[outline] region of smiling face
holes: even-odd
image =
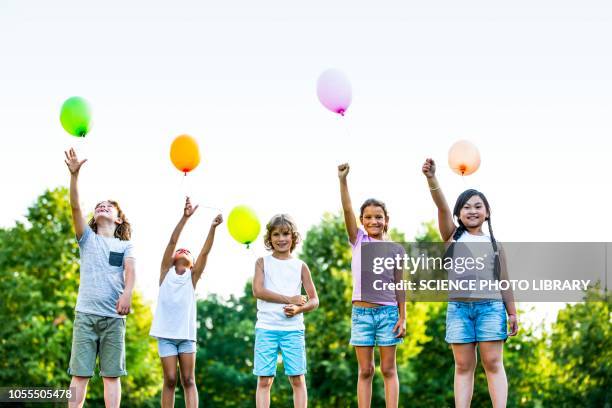
[[[464,203],[459,212],[459,218],[460,220],[466,228],[479,228],[488,219],[489,215],[485,204],[482,198],[478,195],[473,195]]]
[[[360,220],[366,231],[369,236],[376,239],[382,239],[383,236],[387,229],[389,219],[384,210],[381,206],[373,205],[364,206]]]
[[[291,229],[287,226],[280,226],[278,227],[273,227],[273,228],[270,234],[270,242],[273,250],[278,253],[290,253],[292,249],[293,239],[293,235]]]
[[[109,201],[102,201],[95,206],[94,213],[94,219],[97,224],[102,220],[106,220],[117,224],[121,224],[121,220],[118,215],[118,209],[114,204]]]

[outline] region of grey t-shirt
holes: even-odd
[[[109,238],[97,234],[88,225],[78,242],[80,249],[80,284],[75,311],[83,313],[118,318],[125,318],[126,316],[117,314],[116,304],[125,287],[124,276],[124,262],[126,258],[134,258],[133,244],[129,241],[123,241],[114,237]]]

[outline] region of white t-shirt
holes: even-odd
[[[158,301],[150,333],[151,336],[159,338],[179,339],[196,341],[196,301],[195,292],[192,281],[192,273],[191,269],[186,270],[182,275],[177,274],[173,265],[166,275],[159,289]]]
[[[465,231],[456,242],[461,244],[465,244],[463,251],[469,251],[471,257],[484,259],[484,268],[479,271],[474,271],[470,273],[466,273],[462,278],[475,280],[477,288],[480,288],[480,281],[495,281],[494,271],[495,261],[495,255],[490,236],[485,234],[481,235],[475,235]],[[501,292],[489,289],[488,286],[483,289],[478,289],[474,291],[470,291],[467,297],[477,299],[501,299]],[[451,295],[449,291],[449,297],[462,297],[466,293],[458,294],[458,293]],[[453,256],[459,256],[456,252]],[[469,245],[472,243],[477,243],[474,245]]]
[[[279,294],[286,296],[293,296],[300,295],[302,286],[301,274],[303,262],[301,260],[293,258],[285,260],[281,260],[270,255],[263,258],[264,268],[264,288]],[[287,304],[275,303],[257,299],[257,321],[255,327],[270,330],[281,330],[285,331],[296,330],[304,330],[303,314],[300,313],[292,317],[287,317],[284,313],[283,307]]]

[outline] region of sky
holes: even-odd
[[[137,286],[151,302],[156,298],[160,258],[172,230],[181,215],[185,193],[202,206],[184,229],[179,245],[195,250],[203,244],[211,220],[219,208],[226,217],[233,206],[243,203],[254,208],[263,223],[280,211],[292,214],[304,234],[324,213],[340,210],[336,165],[350,162],[349,186],[355,206],[370,196],[387,202],[391,225],[413,238],[422,222],[437,217],[420,165],[429,156],[438,162],[438,178],[450,202],[468,186],[484,191],[491,203],[494,233],[502,241],[610,241],[610,182],[612,66],[612,6],[606,1],[533,0],[508,2],[321,1],[297,2],[276,1],[174,2],[144,1],[88,3],[76,1],[30,2],[3,0],[0,4],[0,176],[5,194],[0,213],[0,227],[12,226],[45,189],[69,184],[63,151],[73,146],[87,160],[80,177],[82,206],[87,209],[103,198],[118,199],[133,227],[133,240],[137,250]],[[248,250],[233,241],[222,224],[203,278],[197,289],[198,296],[240,294],[253,272],[254,259],[266,253],[260,240]],[[316,98],[316,77],[328,67],[344,71],[353,87],[353,101],[344,119],[324,109]],[[58,123],[61,102],[73,95],[83,96],[92,104],[94,123],[85,140],[67,135]],[[169,161],[170,141],[183,132],[199,141],[202,163],[184,179]],[[476,174],[462,178],[447,168],[448,148],[459,139],[471,140],[480,150],[482,164]],[[541,316],[556,310],[556,305],[537,305]]]

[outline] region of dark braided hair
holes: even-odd
[[[460,212],[464,205],[474,196],[479,196],[482,200],[489,215],[486,219],[487,222],[492,245],[494,252],[494,276],[496,280],[500,280],[500,270],[501,268],[499,256],[498,246],[493,234],[491,220],[491,212],[489,203],[485,195],[480,191],[473,189],[468,189],[460,194],[454,206],[453,215],[457,220],[458,225],[452,239],[456,242],[467,229],[460,219]]]

